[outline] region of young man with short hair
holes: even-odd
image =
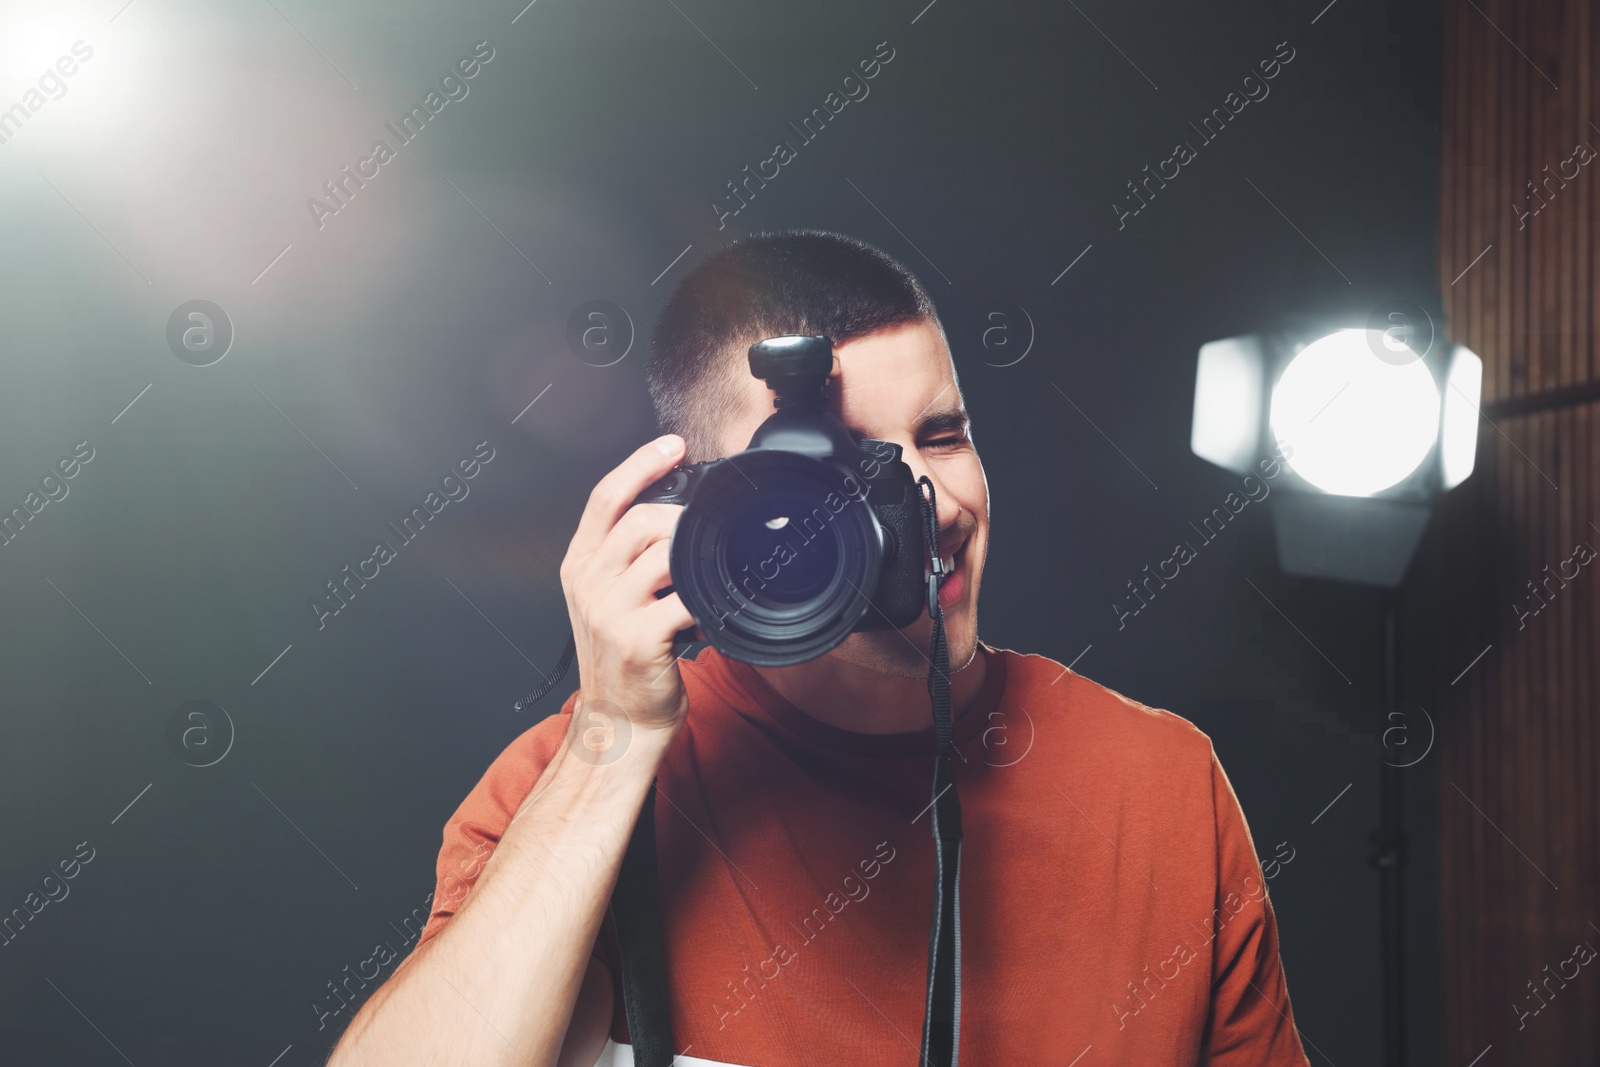
[[[649,384],[665,435],[641,447],[594,488],[560,570],[577,647],[580,688],[566,706],[510,744],[446,825],[433,915],[415,951],[357,1015],[334,1055],[334,1064],[629,1064],[614,931],[602,920],[634,822],[654,778],[663,933],[677,1062],[686,1066],[915,1063],[922,1029],[934,860],[926,813],[935,745],[927,690],[929,617],[900,630],[855,633],[823,657],[791,667],[756,668],[708,650],[678,661],[673,635],[695,623],[670,585],[668,547],[680,507],[631,501],[675,465],[738,453],[773,410],[772,393],[744,367],[748,345],[778,335],[827,335],[836,345],[829,406],[853,432],[902,446],[907,464],[937,489],[939,552],[950,570],[938,593],[947,625],[963,826],[960,1048],[964,1062],[1306,1067],[1278,955],[1275,918],[1243,813],[1206,736],[1181,717],[1130,701],[1046,658],[987,647],[978,639],[977,604],[990,533],[989,495],[945,336],[927,293],[906,269],[874,248],[832,233],[756,235],[720,250],[685,279],[659,317]],[[627,740],[600,756],[585,732]]]

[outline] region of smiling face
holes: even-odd
[[[859,435],[900,445],[914,477],[930,477],[937,496],[940,551],[950,573],[940,591],[952,670],[962,670],[976,654],[978,593],[986,554],[989,525],[988,487],[982,465],[970,436],[969,423],[945,337],[936,322],[921,320],[868,334],[837,346],[827,394],[831,411]],[[900,677],[926,676],[931,622],[926,613],[904,630],[852,634],[828,655]],[[773,396],[763,381],[742,373],[717,434],[720,456],[744,451],[757,427],[773,412]],[[742,358],[730,367],[744,370]]]

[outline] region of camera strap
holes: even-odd
[[[661,922],[654,811],[657,784],[653,779],[624,855],[609,907],[617,937],[623,1001],[635,1067],[669,1067],[674,1059],[672,1026]]]
[[[957,1067],[959,1052],[960,980],[960,906],[959,889],[962,833],[961,810],[955,783],[953,756],[961,756],[953,741],[953,717],[947,639],[938,592],[944,573],[939,551],[935,488],[926,475],[918,480],[930,568],[928,583],[928,609],[932,624],[928,685],[937,742],[930,808],[935,850],[935,876],[921,1061],[929,1067]]]
[[[545,676],[543,681],[525,696],[514,704],[514,710],[519,712],[541,699],[551,691],[562,679],[570,668],[575,656],[575,637],[569,628],[568,638],[561,654],[550,675]]]

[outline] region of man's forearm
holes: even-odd
[[[569,739],[512,820],[474,888],[445,927],[401,966],[355,1017],[329,1067],[442,1063],[553,1065],[557,1060],[627,841],[670,735],[665,731],[635,729],[624,757],[600,767],[573,755]]]

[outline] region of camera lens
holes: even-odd
[[[744,453],[709,467],[696,487],[674,534],[671,563],[673,583],[708,640],[727,655],[756,665],[773,666],[802,662],[823,654],[844,639],[870,607],[868,597],[877,585],[884,549],[883,532],[866,501],[864,485],[837,466],[800,454],[773,450]]]
[[[815,525],[815,503],[798,493],[780,490],[757,495],[727,522],[725,552],[728,570],[735,576],[753,575],[764,583],[759,593],[775,603],[802,604],[824,592],[839,569],[838,538],[810,536]],[[777,559],[786,556],[785,545],[793,552],[792,558]]]

